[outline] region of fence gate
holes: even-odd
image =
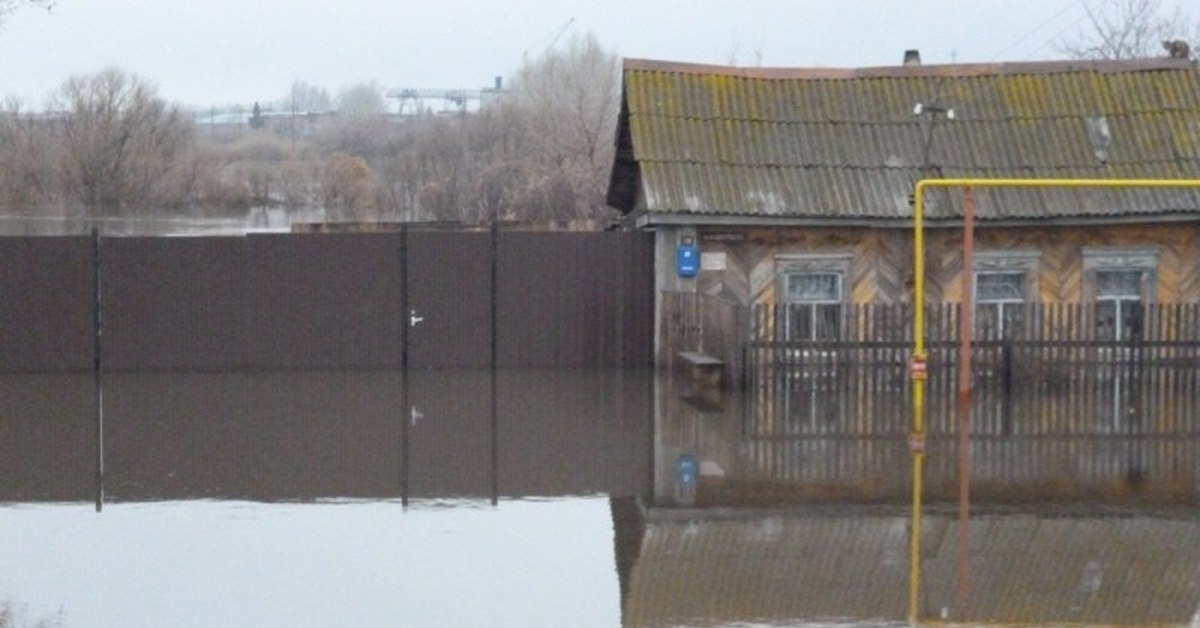
[[[487,231],[410,231],[407,235],[407,245],[402,247],[401,272],[405,273],[408,334],[408,367],[418,369],[437,367],[487,367],[490,363],[492,324],[492,237]]]

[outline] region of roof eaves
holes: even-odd
[[[625,225],[631,228],[642,229],[659,225],[774,227],[858,227],[881,228],[913,228],[912,218],[808,216],[769,216],[726,213],[650,212],[640,209],[625,217]],[[1067,227],[1164,223],[1200,223],[1200,211],[1194,212],[1172,212],[1156,214],[1136,214],[1042,218],[1034,217],[1014,217],[995,219],[977,219],[977,227]],[[926,218],[924,224],[930,228],[962,227],[962,217],[946,218]]]

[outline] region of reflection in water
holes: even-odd
[[[910,493],[911,465],[907,442],[912,407],[902,393],[866,410],[861,402],[874,398],[858,390],[832,402],[806,382],[781,381],[746,391],[708,389],[683,376],[664,376],[657,389],[655,497],[656,504],[760,507],[824,501],[907,503]],[[1200,424],[1184,411],[1198,405],[1193,398],[1161,399],[1162,413],[1142,417],[1139,429],[1113,432],[1105,410],[1089,420],[1056,421],[1049,410],[1040,425],[995,426],[976,419],[988,417],[986,398],[975,404],[971,454],[972,499],[996,503],[1061,503],[1191,505],[1200,504]],[[957,435],[950,426],[932,424],[930,430],[924,489],[929,500],[954,501],[957,497]],[[680,488],[680,466],[696,466],[694,486]],[[1049,407],[1069,401],[1043,395],[1038,401]]]
[[[407,473],[412,497],[489,497],[494,490],[507,497],[608,493],[626,495],[644,494],[650,480],[650,379],[644,371],[576,370],[516,370],[499,372],[496,429],[492,430],[489,377],[487,371],[421,371],[410,374],[413,413],[405,412],[398,371],[217,373],[117,373],[104,376],[106,496],[116,501],[217,497],[264,500],[299,500],[326,497],[401,498],[401,473]],[[6,480],[0,490],[1,500],[91,500],[94,438],[90,375],[1,375],[0,415],[3,419],[0,455]],[[402,460],[401,421],[408,421],[409,461]]]
[[[773,510],[650,510],[625,606],[625,626],[731,626],[747,620],[773,625],[802,625],[814,620],[851,622],[857,625],[899,625],[907,615],[908,571],[908,516],[901,508],[834,506]],[[969,618],[996,624],[1075,624],[1182,625],[1194,617],[1200,597],[1200,523],[1192,511],[1086,514],[1074,513],[986,513],[973,517],[971,560],[974,585]],[[924,532],[925,562],[920,614],[925,618],[956,617],[956,533],[954,513],[928,514]]]
[[[872,434],[801,412],[780,411],[805,400],[760,400],[632,370],[500,370],[493,421],[490,374],[485,371],[412,371],[407,405],[397,371],[105,374],[106,510],[91,513],[94,444],[91,377],[86,374],[6,374],[0,378],[0,498],[16,504],[0,510],[0,535],[22,541],[0,557],[0,600],[29,605],[29,618],[63,616],[63,625],[334,625],[689,626],[900,625],[906,614],[908,532],[904,408],[871,420],[896,431]],[[1183,623],[1195,615],[1200,596],[1200,521],[1195,515],[1195,465],[1196,438],[1189,432],[1139,458],[1150,464],[1159,450],[1174,463],[1148,467],[1136,490],[1155,497],[1156,508],[1113,507],[1104,492],[1082,495],[1074,507],[980,508],[971,527],[972,617],[998,622]],[[953,509],[935,504],[927,509],[922,615],[957,614]],[[976,476],[1002,483],[1077,481],[1071,456],[1095,456],[1091,449],[1059,439],[1012,441],[997,471]],[[1182,490],[1154,490],[1163,481]],[[1129,443],[1113,441],[1116,455]]]
[[[30,620],[60,616],[66,627],[367,626],[461,627],[466,626],[575,626],[609,628],[620,624],[617,580],[613,578],[612,527],[605,498],[576,498],[552,501],[502,501],[497,509],[480,502],[415,502],[405,511],[397,501],[291,504],[209,501],[110,504],[99,516],[86,505],[30,505],[0,509],[0,536],[22,542],[8,543],[0,558],[0,588],[5,598],[27,605]]]

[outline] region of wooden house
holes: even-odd
[[[735,306],[790,303],[786,337],[817,340],[838,335],[836,322],[849,305],[905,303],[912,292],[912,192],[922,177],[1200,179],[1200,71],[1193,61],[1168,59],[899,66],[855,69],[728,67],[627,59],[608,202],[624,213],[628,227],[655,230],[658,293],[714,295]],[[1100,335],[1119,336],[1130,324],[1121,317],[1144,303],[1200,303],[1200,190],[1005,189],[976,191],[976,321],[990,333],[1007,334],[1005,327],[1021,327],[1027,304],[1079,303],[1093,306]],[[926,296],[929,303],[957,302],[962,280],[962,191],[939,189],[926,198],[928,233]],[[675,265],[680,244],[695,244],[701,256],[695,276],[682,276]]]
[[[622,626],[629,628],[668,626],[802,626],[905,626],[909,574],[907,512],[876,507],[856,508],[842,504],[834,508],[805,507],[772,511],[736,510],[711,513],[650,508],[642,522],[614,516],[622,591]],[[970,625],[1186,625],[1197,618],[1200,581],[1193,577],[1200,561],[1200,523],[1193,518],[1146,511],[1131,516],[1103,516],[985,513],[975,515],[972,560],[973,586],[967,611]],[[943,512],[926,516],[920,618],[963,618],[957,592],[955,526],[953,515]]]

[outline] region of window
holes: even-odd
[[[1023,329],[1026,298],[1026,278],[1024,272],[976,272],[976,294],[975,325],[977,337],[982,339],[1007,338],[1019,335]]]
[[[1143,270],[1099,270],[1095,272],[1096,292],[1096,327],[1098,340],[1126,340],[1140,335]]]
[[[786,288],[785,296],[786,310],[785,322],[787,339],[795,340],[836,340],[838,336],[842,297],[842,275],[834,273],[786,273],[784,280]]]
[[[1019,337],[1024,333],[1026,322],[1026,305],[1030,300],[1031,289],[1036,283],[1038,268],[1038,253],[1030,251],[979,252],[974,265],[975,270],[974,297],[975,301],[974,320],[975,337],[979,339],[1005,339]]]
[[[842,307],[845,300],[845,277],[849,262],[849,255],[827,255],[823,256],[781,256],[776,260],[779,273],[779,301],[783,305],[782,318],[782,331],[787,340],[813,341],[827,341],[838,340],[841,336]]]
[[[1095,304],[1095,331],[1097,340],[1123,341],[1141,337],[1143,304],[1153,300],[1156,290],[1157,251],[1150,249],[1134,249],[1116,250],[1084,249],[1085,298]]]

